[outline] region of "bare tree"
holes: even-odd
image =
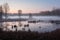
[[[7,19],[7,14],[9,10],[9,6],[8,3],[6,3],[3,5],[5,16]]]
[[[22,10],[18,10],[19,20],[21,19]],[[22,25],[20,20],[19,23],[20,28]]]
[[[1,4],[0,9],[0,21],[2,19],[3,9]]]
[[[0,27],[2,27],[2,18],[3,10],[2,5],[0,5]]]
[[[9,7],[8,3],[5,3],[4,6],[4,12],[7,13],[8,13],[9,9]]]
[[[22,10],[18,10],[18,13],[21,14],[22,12]]]
[[[0,13],[3,13],[3,9],[1,4],[0,9]]]
[[[19,17],[19,19],[22,13],[22,10],[18,10]]]

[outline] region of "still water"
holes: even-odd
[[[28,23],[28,21],[19,21],[21,22],[15,21],[17,22],[3,22],[3,25],[4,29],[2,30],[6,30],[6,28],[10,31],[15,31],[17,29],[13,28],[12,30],[12,26],[14,25],[18,26],[17,27],[18,32],[20,30],[24,31],[28,31],[30,28],[31,31],[44,32],[49,32],[57,29],[60,28],[60,24],[57,24],[48,22],[44,22],[32,23]],[[50,18],[46,16],[44,17],[38,17],[40,16],[36,17],[37,16],[34,17],[33,15],[33,18],[37,19],[48,20],[52,20],[50,19],[54,20],[52,19],[56,20],[60,20],[58,16],[57,17],[55,16],[52,17],[51,15]],[[25,27],[23,26],[26,25],[29,24],[29,26]],[[21,27],[20,25],[21,23]]]

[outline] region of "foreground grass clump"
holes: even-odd
[[[57,30],[50,32],[43,33],[33,32],[28,31],[30,32],[22,31],[21,31],[15,32],[17,31],[14,32],[10,31],[8,32],[0,30],[0,39],[3,40],[60,40],[60,29],[57,29]]]

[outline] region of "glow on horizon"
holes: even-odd
[[[60,2],[60,0],[0,0],[0,5],[6,3],[7,2],[9,4],[10,10],[9,12],[12,13],[17,13],[19,11],[17,10],[22,10],[23,13],[38,13],[42,11],[51,10],[52,10],[53,7],[60,8],[60,4],[59,6]]]

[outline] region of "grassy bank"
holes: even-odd
[[[16,32],[15,30],[15,32],[9,31],[10,32],[2,31],[0,28],[0,40],[60,40],[60,29],[55,30],[55,31],[43,33],[34,32],[28,31],[29,32],[24,31],[20,31]]]

